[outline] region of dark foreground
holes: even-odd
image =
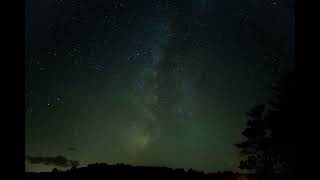
[[[257,179],[257,177],[253,177],[253,175],[243,175],[227,171],[227,172],[210,173],[206,173],[197,171],[191,169],[186,171],[183,169],[173,169],[165,167],[154,167],[134,166],[120,164],[116,165],[98,164],[93,164],[86,167],[76,168],[72,168],[66,171],[60,171],[54,170],[51,172],[34,173],[30,172],[26,172],[26,179],[34,180],[59,179],[137,179],[162,179],[167,178],[168,180],[172,178],[177,179],[200,179],[223,180],[240,180]],[[273,180],[283,178],[278,178],[272,177]]]

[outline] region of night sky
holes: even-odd
[[[240,158],[238,150],[234,145],[244,139],[241,134],[247,120],[246,113],[252,107],[271,99],[271,85],[294,67],[293,54],[293,25],[294,20],[292,4],[287,0],[130,0],[26,0],[25,33],[25,136],[26,171],[51,171],[53,167],[70,168],[72,162],[78,161],[82,167],[97,162],[105,162],[109,164],[122,163],[134,165],[163,166],[210,171],[237,170]]]

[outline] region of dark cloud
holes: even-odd
[[[77,151],[77,149],[73,147],[70,147],[66,150],[71,151]]]
[[[67,159],[63,156],[59,155],[55,157],[44,157],[28,156],[27,154],[26,159],[26,160],[32,164],[36,164],[53,165],[63,167],[69,167],[78,166],[80,165],[78,161],[70,160]]]

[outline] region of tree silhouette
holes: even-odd
[[[253,170],[257,173],[266,173],[270,174],[274,171],[272,155],[271,142],[270,131],[267,127],[267,123],[265,117],[266,105],[259,105],[255,107],[248,113],[249,119],[247,123],[247,128],[241,133],[248,139],[246,141],[235,145],[241,149],[240,153],[246,156],[246,159],[240,162],[239,168],[242,169]]]
[[[53,174],[55,174],[59,173],[59,170],[57,168],[53,168],[52,171]]]
[[[240,162],[239,169],[253,170],[255,173],[260,174],[266,177],[275,173],[280,174],[285,174],[286,177],[292,176],[296,163],[294,162],[296,154],[294,150],[294,145],[296,140],[295,133],[298,126],[295,123],[294,119],[297,108],[295,101],[296,93],[296,76],[294,72],[292,72],[278,84],[272,88],[274,97],[270,102],[264,105],[258,105],[251,109],[248,114],[249,119],[247,122],[247,127],[242,133],[248,140],[235,145],[240,149],[240,153],[246,158]]]
[[[293,72],[288,75],[281,83],[280,85],[273,87],[274,96],[275,98],[269,103],[270,105],[266,119],[268,122],[268,128],[272,130],[272,145],[274,153],[275,158],[280,162],[281,162],[280,171],[287,174],[292,176],[296,168],[297,163],[296,161],[297,155],[296,151],[298,143],[298,134],[299,124],[295,120],[299,111],[299,107],[297,103],[297,98],[298,96],[296,80],[296,74]]]
[[[193,169],[185,170],[181,168],[174,169],[167,167],[145,166],[133,166],[125,164],[117,164],[111,165],[104,163],[93,163],[95,164],[90,164],[86,167],[72,168],[68,170],[63,171],[59,171],[59,173],[49,172],[42,172],[38,173],[26,172],[26,179],[33,179],[31,180],[40,179],[76,179],[97,179],[95,178],[104,179],[155,179],[204,179],[227,180],[233,180],[240,175],[236,174],[230,171],[226,171],[217,173],[206,173],[202,171],[198,171]]]

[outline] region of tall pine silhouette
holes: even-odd
[[[280,174],[284,178],[293,178],[293,175],[296,164],[295,159],[297,155],[295,151],[296,147],[295,146],[298,140],[296,136],[297,128],[298,127],[295,120],[295,114],[297,111],[297,104],[295,103],[296,91],[296,77],[295,73],[290,73],[289,75],[272,88],[274,97],[270,102],[263,105],[259,105],[254,107],[249,111],[248,116],[247,126],[242,133],[248,140],[235,145],[240,149],[240,153],[244,156],[244,160],[241,161],[239,168],[253,171],[263,177],[267,178],[273,174]]]

